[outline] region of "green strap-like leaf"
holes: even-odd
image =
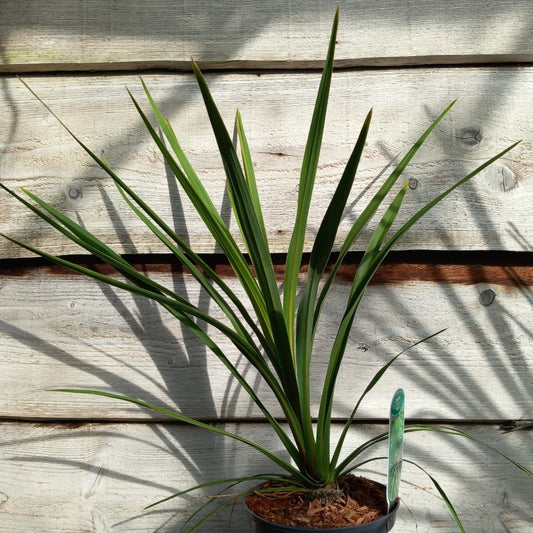
[[[372,236],[360,266],[354,279],[347,307],[336,334],[329,358],[321,396],[317,426],[317,447],[320,443],[320,448],[318,452],[320,464],[325,468],[329,468],[329,460],[330,446],[329,431],[335,388],[340,367],[344,357],[346,347],[357,309],[366,289],[375,271],[373,258],[390,227],[393,223],[401,207],[407,188],[407,183],[398,193],[387,209]]]
[[[376,271],[394,245],[415,222],[457,188],[471,179],[485,168],[504,155],[519,143],[515,143],[481,165],[476,169],[424,206],[414,215],[381,247],[385,237],[396,215],[393,210],[389,213],[395,202],[399,201],[398,208],[402,201],[398,195],[392,203],[372,236],[362,261],[355,276],[347,309],[338,331],[330,358],[321,399],[321,407],[319,412],[317,432],[322,431],[322,423],[326,429],[329,423],[335,383],[340,366],[355,313],[368,284]],[[327,443],[326,441],[323,453],[325,458]]]
[[[223,163],[234,203],[234,211],[242,231],[244,239],[262,291],[262,296],[268,308],[272,315],[282,308],[268,245],[256,216],[254,205],[250,196],[248,186],[231,139],[212,97],[206,82],[198,66],[193,63],[193,68],[201,91]]]
[[[244,175],[231,139],[210,92],[206,82],[198,66],[193,63],[193,68],[201,91],[223,163],[231,192],[235,214],[237,218],[261,289],[260,298],[267,310],[272,334],[275,338],[275,353],[270,355],[280,374],[281,381],[288,399],[299,417],[301,409],[299,402],[298,387],[294,365],[287,353],[291,353],[291,346],[285,325],[279,292],[268,244],[265,240],[261,225],[255,214],[255,210]]]
[[[433,476],[425,469],[417,463],[407,459],[404,459],[404,461],[415,466],[425,473],[430,479],[437,490],[442,499],[445,503],[453,518],[462,533],[465,533],[465,530],[457,513],[451,501],[441,486]]]
[[[196,325],[194,321],[190,320],[189,315],[194,316],[210,324],[221,331],[254,366],[258,370],[277,397],[278,401],[289,421],[291,429],[300,427],[292,408],[278,382],[253,345],[248,344],[246,340],[222,323],[195,307],[174,293],[171,293],[172,297],[164,295],[160,290],[166,288],[154,282],[131,267],[128,268],[124,265],[113,265],[120,271],[132,279],[137,285],[132,285],[76,264],[43,251],[5,235],[1,235],[12,242],[50,261],[96,280],[126,291],[155,301],[161,304],[188,328],[193,333],[221,360],[260,409],[277,434],[287,450],[296,463],[300,462],[301,456],[281,427],[262,402],[250,385],[209,335]],[[293,435],[302,447],[302,438],[295,429]],[[110,265],[114,263],[108,257]]]
[[[240,112],[237,110],[236,117],[236,126],[243,162],[243,166],[247,185],[252,205],[254,209],[256,218],[262,233],[262,237],[266,243],[268,241],[267,234],[263,217],[262,209],[257,187],[253,162],[252,159]]]
[[[202,200],[209,196],[200,194],[195,196],[194,189],[188,189],[194,199],[199,199],[198,205],[201,211],[203,205],[207,206],[204,212],[207,212],[207,218],[209,222],[215,222],[211,225],[220,233],[218,242],[225,251],[227,256],[235,270],[252,303],[255,307],[256,314],[260,322],[262,317],[266,319],[264,307],[260,307],[263,301],[254,278],[231,236],[224,225],[215,209],[210,209],[208,200],[202,204]],[[284,387],[284,390],[279,389],[279,385],[277,381],[267,378],[267,381],[276,394],[287,417],[294,437],[299,444],[300,448],[302,447],[302,438],[298,418],[300,415],[293,409],[300,409],[295,401],[289,402],[286,396],[288,390],[297,398],[296,387]],[[103,170],[109,174],[116,184],[128,193],[133,199],[134,197],[131,190],[109,167],[106,161],[100,158],[93,152],[80,140],[39,96],[22,80],[21,81],[28,89],[52,115],[82,148]],[[187,185],[187,178],[173,159],[166,148],[157,135],[155,131],[133,97],[131,98],[145,124],[173,171],[177,176],[181,176],[183,185]],[[272,359],[272,364],[277,367],[278,375],[282,373],[279,362],[273,355],[272,347],[275,345],[270,339],[263,343],[272,349],[265,351]],[[240,346],[239,350],[246,354],[247,350],[242,350],[243,346],[242,340],[235,336],[232,331],[226,328],[230,338]],[[53,261],[55,257],[28,246],[27,249],[39,254]],[[79,272],[84,273],[101,281],[108,282],[92,271],[82,272],[83,269],[78,268]],[[119,287],[132,292],[145,290],[140,287],[136,289],[126,283]],[[263,320],[263,331],[271,334],[269,320]],[[148,215],[155,219],[159,217],[145,205],[142,207],[147,210]],[[110,256],[104,255],[111,249],[106,249],[104,254],[100,249],[98,256],[107,261]],[[205,314],[201,319],[205,319],[208,323],[213,323],[212,318]],[[78,243],[93,253],[97,250],[87,248],[87,243],[78,242]],[[76,269],[77,265],[68,266],[66,261],[63,266]],[[261,363],[258,359],[256,367],[261,371]],[[225,326],[216,321],[220,329],[224,330]],[[154,299],[165,305],[157,295]],[[91,237],[88,231],[86,235],[89,241]],[[119,286],[114,279],[111,284]],[[98,243],[97,247],[102,246],[106,246],[102,243]],[[285,386],[290,379],[282,382]],[[133,277],[139,274],[132,271]],[[115,254],[115,260],[119,258],[118,254]],[[268,376],[267,372],[262,372],[264,375]],[[169,133],[169,137],[172,138],[172,133]],[[149,99],[151,97],[146,89]],[[149,290],[148,293],[153,295]],[[201,186],[199,189],[201,194]]]
[[[337,8],[332,28],[327,56],[317,96],[301,169],[298,193],[298,198],[295,222],[287,255],[284,285],[284,314],[291,343],[294,344],[294,334],[296,310],[297,305],[296,300],[298,285],[298,277],[302,259],[308,217],[318,164],[323,134],[334,62],[334,56],[339,13]]]
[[[321,291],[315,313],[315,322],[317,322],[324,302],[333,281],[348,252],[364,228],[372,218],[394,185],[402,175],[405,169],[429,136],[448,113],[454,105],[456,101],[452,101],[430,126],[425,131],[408,151],[370,201],[364,208],[362,212],[357,218],[347,235],[344,241],[339,254],[331,271]]]
[[[352,153],[320,225],[310,257],[309,266],[306,282],[298,308],[296,327],[296,362],[301,401],[303,408],[303,424],[308,436],[310,461],[314,461],[316,453],[313,438],[313,428],[311,418],[310,378],[311,360],[316,330],[314,321],[315,305],[320,281],[328,262],[347,201],[350,194],[366,140],[371,120],[371,112],[369,112],[364,123]]]
[[[232,486],[249,481],[254,481],[258,483],[264,481],[279,481],[287,483],[295,483],[295,480],[291,477],[285,476],[281,474],[256,474],[258,475],[213,480],[196,485],[172,494],[149,505],[144,508],[146,510],[176,498],[201,489],[217,486],[223,484]],[[244,494],[249,494],[247,490]]]
[[[189,174],[185,174],[166,148],[133,96],[129,94],[137,110],[172,171],[197,209],[217,243],[221,247],[246,291],[263,329],[263,333],[267,341],[266,352],[280,378],[279,382],[283,389],[282,405],[291,423],[291,429],[297,442],[302,440],[300,425],[296,420],[301,418],[294,370],[291,360],[283,357],[283,339],[286,334],[282,317],[279,296],[267,243],[262,243],[255,238],[258,234],[252,229],[253,237],[247,237],[252,243],[252,259],[259,281],[259,288],[250,272],[242,254],[209,198],[207,193],[188,164],[168,122],[164,121],[146,86],[144,86],[149,100],[163,130],[169,137],[169,141]],[[228,179],[238,185],[242,185],[243,179],[234,148],[204,79],[197,66],[193,65],[197,77],[219,146]],[[249,210],[242,213],[236,211],[236,216],[246,216],[250,214]],[[242,195],[246,202],[246,190],[238,188]],[[275,331],[276,342],[267,340],[274,337]],[[253,220],[247,219],[253,225]]]
[[[382,442],[388,440],[388,431],[376,436],[366,441],[354,450],[340,463],[336,469],[332,469],[331,475],[333,479],[338,479],[355,468],[353,463],[358,457],[369,449]]]
[[[215,272],[202,261],[203,268],[208,267],[208,272],[202,272],[189,257],[191,251],[184,253],[180,248],[185,246],[182,241],[178,247],[173,239],[168,238],[166,234],[159,229],[157,222],[154,224],[150,218],[144,214],[130,198],[124,189],[117,182],[116,186],[130,208],[152,232],[178,259],[229,319],[237,332],[245,338],[252,346],[254,342],[245,326],[241,321],[238,314],[231,307],[220,292],[215,288],[217,286],[222,288],[225,294],[230,296],[231,301],[236,305],[241,315],[245,317],[248,325],[262,339],[261,331],[256,327],[250,316],[235,294],[229,288],[216,274]],[[214,279],[216,286],[209,282]],[[208,273],[210,278],[205,278]]]
[[[257,443],[239,435],[225,430],[217,426],[205,423],[169,409],[138,399],[128,396],[99,390],[79,389],[50,389],[53,391],[67,393],[94,395],[99,396],[116,399],[135,404],[152,410],[181,422],[222,435],[243,443],[254,449],[268,458],[296,479],[305,482],[299,470],[270,450],[263,446]]]
[[[429,211],[458,188],[468,182],[486,168],[501,158],[520,143],[519,140],[480,165],[473,171],[446,190],[431,201],[427,203],[400,228],[391,238],[381,252],[384,258],[390,250],[403,235],[419,220]]]
[[[271,336],[271,327],[265,303],[256,281],[236,243],[217,210],[216,210],[203,186],[199,181],[193,170],[187,175],[170,153],[164,143],[160,138],[134,97],[130,94],[132,100],[147,129],[160,150],[168,165],[204,222],[209,231],[228,259],[247,294],[261,324],[266,337]],[[164,132],[170,136],[169,140],[175,152],[180,152],[180,148],[167,123],[159,114],[161,128],[165,124]],[[152,108],[157,109],[154,102]],[[183,153],[182,161],[186,157]]]
[[[480,445],[497,454],[512,464],[524,473],[529,476],[533,475],[533,473],[530,469],[519,463],[493,446],[482,440],[475,437],[468,433],[453,427],[439,425],[419,424],[407,426],[405,430],[407,432],[426,431],[430,431],[458,436],[468,439]]]
[[[346,437],[361,403],[368,393],[372,390],[392,364],[401,356],[416,346],[426,342],[444,332],[447,329],[442,329],[412,344],[392,358],[378,370],[368,384],[356,403],[348,419],[338,440],[330,463],[332,468],[336,468],[336,465],[342,451]],[[344,470],[344,466],[340,466],[340,470]]]

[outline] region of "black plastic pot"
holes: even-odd
[[[396,520],[396,514],[399,507],[399,499],[397,499],[389,513],[381,518],[377,520],[361,525],[337,528],[318,529],[314,528],[289,526],[275,523],[266,520],[258,516],[252,512],[246,507],[251,518],[252,526],[251,533],[307,533],[305,532],[314,533],[386,533],[392,530]]]

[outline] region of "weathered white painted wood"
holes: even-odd
[[[270,469],[262,458],[229,441],[182,426],[146,423],[151,414],[120,402],[44,391],[53,387],[94,387],[135,395],[209,419],[248,418],[238,428],[275,451],[280,448],[263,424],[249,423],[259,414],[229,378],[224,368],[163,312],[151,305],[53,269],[27,269],[2,261],[0,297],[0,531],[174,531],[198,501],[186,498],[145,514],[141,507],[182,488],[214,478]],[[284,68],[285,73],[209,74],[209,83],[229,125],[237,105],[241,109],[256,162],[273,251],[286,251],[296,198],[298,173],[319,75],[290,70],[322,64],[335,4],[315,0],[227,2],[146,2],[88,0],[84,2],[6,0],[0,3],[0,72],[126,70],[126,75],[30,76],[31,85],[97,153],[101,154],[201,251],[211,253],[214,246],[173,184],[134,112],[124,86],[141,96],[133,69],[188,69],[191,55],[208,68]],[[419,155],[405,177],[419,180],[406,202],[409,211],[433,195],[438,188],[521,137],[522,145],[433,214],[401,245],[406,249],[507,250],[531,251],[533,230],[531,173],[533,68],[502,66],[498,68],[434,68],[336,72],[334,77],[329,118],[309,233],[311,238],[368,109],[374,107],[374,122],[354,199],[376,187],[373,181],[398,152],[404,152],[442,108],[459,95],[456,109]],[[362,405],[361,418],[384,419],[392,390],[403,385],[408,395],[408,417],[424,419],[497,420],[531,418],[533,375],[531,270],[462,268],[456,277],[439,264],[407,281],[403,264],[399,277],[389,271],[368,293],[339,384],[335,416],[345,417],[357,396],[353,382],[366,383],[389,358],[422,336],[448,326],[439,338],[403,356]],[[342,1],[337,56],[339,66],[385,66],[533,61],[533,4],[527,0],[511,2],[370,2]],[[11,187],[27,186],[85,223],[109,243],[130,254],[164,251],[123,208],[113,187],[16,79],[0,79],[0,180]],[[527,533],[533,522],[531,481],[494,456],[486,455],[470,443],[421,434],[408,438],[406,452],[435,474],[456,504],[468,532]],[[219,161],[196,88],[189,74],[148,74],[146,78],[223,213],[228,211]],[[406,466],[402,495],[414,518],[403,505],[395,532],[457,531],[443,504],[420,472]],[[0,230],[63,255],[78,251],[41,226],[2,193],[0,197]],[[532,468],[531,430],[502,433],[494,426],[473,426],[469,429]],[[347,285],[339,282],[317,342],[316,376],[324,375],[325,358]],[[203,531],[249,532],[242,509],[215,519]],[[208,305],[188,279],[152,267],[152,275]],[[143,420],[143,424],[53,424],[62,419]],[[1,240],[0,259],[22,257],[21,251]],[[359,429],[365,438],[384,428],[365,425]],[[482,293],[492,289],[497,299],[484,307]],[[43,420],[47,423],[5,422],[6,418]],[[359,209],[352,205],[343,232]],[[231,358],[254,379],[235,353]],[[262,395],[265,385],[253,383]]]
[[[385,3],[380,2],[303,0],[288,2],[277,0],[250,0],[245,3],[201,1],[175,3],[171,0],[144,2],[89,0],[82,3],[63,0],[33,2],[25,0],[4,0],[1,5],[0,52],[1,70],[11,72],[34,70],[145,68],[188,68],[191,55],[213,67],[251,66],[258,67],[317,65],[323,58],[336,4],[341,6],[341,23],[339,32],[337,57],[344,65],[391,65],[493,61],[530,61],[533,54],[533,8],[528,0],[505,2],[495,0],[452,3],[429,0],[413,3],[397,0]]]
[[[178,409],[190,415],[204,418],[253,417],[260,415],[220,362],[181,328],[169,314],[150,303],[114,292],[83,277],[53,274],[43,269],[2,276],[0,294],[0,391],[0,416],[20,418],[146,419],[153,415],[139,408],[113,400],[48,392],[44,389],[63,387],[96,388],[130,395]],[[520,283],[521,273],[510,268],[502,268],[499,281],[467,282],[463,269],[455,284],[416,280],[371,286],[360,310],[361,314],[353,332],[339,381],[335,416],[346,417],[369,380],[394,355],[416,341],[443,328],[449,328],[437,338],[401,357],[360,407],[361,418],[386,418],[390,394],[401,385],[409,396],[408,413],[409,418],[491,420],[530,418],[533,411],[531,390],[533,362],[532,335],[533,312],[531,287]],[[325,310],[323,323],[317,339],[313,391],[319,393],[328,353],[349,287],[339,281]],[[197,290],[194,282],[156,271],[150,276],[184,294],[214,314],[220,314]],[[263,384],[256,379],[232,346],[210,329],[208,330],[244,372],[270,407],[274,405]],[[480,301],[485,290],[495,291],[495,302],[485,307]],[[481,281],[487,274],[478,266]],[[439,267],[434,266],[434,276],[439,279]],[[227,280],[240,295],[234,280]]]
[[[458,95],[461,100],[410,166],[405,177],[418,180],[418,187],[409,193],[405,208],[407,213],[488,158],[522,137],[524,143],[427,217],[401,244],[402,248],[531,250],[532,220],[530,214],[533,192],[528,165],[533,158],[530,136],[533,107],[528,95],[533,88],[533,68],[486,69],[422,69],[402,71],[339,72],[335,75],[315,200],[310,221],[310,236],[319,225],[320,216],[349,155],[365,114],[374,105],[374,122],[353,200],[376,188],[375,180],[396,155],[404,153],[443,108]],[[0,133],[0,177],[8,187],[26,186],[81,220],[101,238],[127,252],[160,252],[164,248],[148,234],[140,221],[124,207],[113,185],[17,80],[5,80],[0,109],[6,125]],[[88,77],[30,78],[31,85],[88,145],[106,158],[122,177],[132,185],[203,252],[213,252],[213,244],[166,172],[160,156],[148,139],[124,88],[127,84],[141,98],[139,82],[135,77]],[[319,78],[317,74],[209,75],[209,82],[228,124],[232,124],[235,108],[240,105],[255,159],[272,251],[286,251],[297,197],[296,188],[306,135]],[[216,148],[196,87],[190,75],[152,75],[145,77],[165,113],[169,115],[201,178],[224,213],[230,208],[224,193],[224,179]],[[46,231],[4,193],[0,195],[0,231],[37,244],[56,253],[71,253],[77,250]],[[4,240],[0,241],[0,257],[20,256],[21,250]],[[343,227],[345,231],[360,208],[352,205]]]
[[[142,512],[144,506],[194,484],[223,477],[270,471],[271,464],[256,453],[226,439],[184,426],[136,424],[89,424],[71,427],[51,424],[5,423],[0,424],[2,437],[0,501],[3,531],[12,533],[32,531],[85,532],[125,531],[129,532],[174,531],[199,502],[197,497],[173,500],[151,511]],[[533,519],[532,480],[494,454],[486,453],[470,442],[431,434],[418,433],[407,436],[405,456],[419,462],[435,476],[454,503],[467,531],[498,533],[528,533]],[[457,528],[428,478],[414,467],[405,464],[400,494],[404,502],[399,511],[395,532],[456,532]],[[531,434],[527,431],[503,433],[493,426],[472,426],[465,429],[531,466]],[[239,506],[231,512],[225,512],[208,523],[201,531],[244,533],[250,530],[243,508]],[[279,447],[271,433],[261,424],[223,426],[228,430],[240,432],[278,451]],[[384,430],[383,426],[361,426],[352,434],[354,445]],[[361,474],[383,481],[384,462],[375,462]]]

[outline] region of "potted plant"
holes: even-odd
[[[247,444],[271,460],[276,467],[275,473],[213,481],[178,493],[170,497],[208,486],[231,486],[250,480],[262,485],[242,492],[247,498],[257,532],[311,531],[308,526],[300,527],[296,518],[283,525],[258,517],[268,502],[282,497],[294,506],[295,498],[316,505],[344,507],[353,489],[368,494],[377,490],[378,507],[384,508],[384,487],[372,482],[358,480],[350,473],[369,460],[359,456],[388,437],[386,432],[345,453],[347,435],[362,401],[402,352],[386,363],[367,385],[361,385],[361,393],[336,444],[331,441],[332,408],[337,378],[345,353],[348,337],[367,286],[380,265],[403,235],[436,204],[514,147],[508,147],[427,203],[398,228],[391,229],[408,190],[408,183],[394,189],[406,167],[427,138],[454,105],[448,106],[407,152],[356,219],[335,255],[334,248],[341,219],[357,173],[371,119],[369,113],[320,225],[309,256],[305,280],[301,282],[306,230],[319,156],[333,66],[338,16],[336,12],[302,165],[294,225],[286,260],[282,291],[276,279],[248,144],[239,112],[235,118],[242,164],[198,65],[192,65],[217,142],[227,181],[227,189],[245,248],[240,248],[184,153],[169,122],[163,116],[143,81],[143,88],[157,123],[155,127],[133,96],[129,94],[141,118],[168,165],[225,256],[248,299],[249,305],[245,305],[217,272],[114,172],[106,160],[97,156],[43,103],[95,162],[109,175],[129,207],[189,272],[225,316],[224,321],[207,313],[180,295],[139,272],[129,262],[79,224],[30,191],[23,190],[28,199],[4,186],[0,186],[51,226],[120,273],[125,280],[109,276],[8,237],[13,242],[61,266],[159,303],[209,348],[219,358],[257,406],[283,446],[289,460],[253,440],[139,399],[105,391],[60,389],[64,392],[105,396],[131,402],[184,422]],[[362,230],[373,224],[372,232],[346,298],[344,312],[332,344],[316,417],[312,411],[311,368],[314,341],[324,304],[337,273]],[[265,381],[283,412],[285,422],[281,423],[266,406],[244,374],[235,367],[230,358],[198,323],[204,322],[227,337]],[[391,530],[399,501],[389,509],[376,509],[367,525],[321,522],[310,526],[327,531],[374,532]],[[405,427],[407,432],[436,431],[469,438],[501,454],[528,475],[531,471],[466,433],[450,427],[414,425]],[[234,501],[215,499],[202,506],[203,515],[195,513],[190,525],[193,530],[216,511]],[[461,531],[462,526],[453,506],[439,484],[430,476]],[[165,140],[161,139],[156,128],[160,128]]]

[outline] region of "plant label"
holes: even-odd
[[[397,389],[391,401],[389,426],[388,451],[388,464],[387,499],[390,512],[390,510],[399,493],[399,489],[401,473],[403,453],[403,444],[405,420],[405,394],[402,389]]]

